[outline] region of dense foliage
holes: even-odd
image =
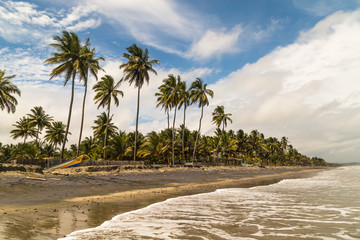
[[[224,162],[236,164],[240,162],[247,164],[254,164],[262,166],[267,165],[275,166],[286,165],[299,165],[303,166],[316,165],[324,165],[328,164],[322,159],[316,157],[310,158],[301,154],[291,145],[285,137],[278,139],[273,137],[265,138],[264,135],[256,130],[246,133],[243,130],[233,131],[234,130],[224,131],[217,129],[214,136],[210,136],[200,135],[195,158],[199,161],[214,164],[220,164]],[[159,132],[153,131],[145,135],[138,133],[138,146],[137,159],[145,162],[149,164],[172,164],[172,129],[165,129]],[[55,144],[55,142],[59,143],[62,141],[53,141],[51,137],[47,140],[40,141],[38,145],[34,139],[32,142],[6,145],[0,145],[0,160],[3,162],[14,158],[37,159],[48,158],[52,157],[59,158],[60,154],[60,150]],[[107,159],[112,160],[132,160],[134,148],[134,132],[127,133],[117,130],[111,122],[112,131],[109,131],[109,137],[106,154]],[[175,164],[183,164],[187,162],[191,162],[197,131],[191,131],[182,125],[176,130],[174,147],[175,155]],[[81,143],[79,153],[90,159],[99,159],[103,157],[103,150],[104,134],[98,134],[98,127],[94,127],[94,133],[95,137],[86,137]],[[64,153],[66,158],[71,158],[76,156],[77,145],[72,144]],[[182,153],[182,142],[183,132],[185,133],[184,138],[184,156]],[[45,130],[48,132],[52,129],[50,127]],[[51,126],[55,125],[55,121]]]

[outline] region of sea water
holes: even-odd
[[[119,215],[95,228],[74,232],[63,239],[69,240],[74,239],[250,239],[321,239],[325,240],[352,239],[360,239],[360,166],[352,166],[350,167],[342,167],[319,173],[315,177],[300,179],[288,179],[272,185],[249,188],[223,189],[210,193],[179,197],[154,204],[142,209]]]

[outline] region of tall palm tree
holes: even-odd
[[[199,122],[199,128],[197,133],[194,148],[193,157],[193,161],[194,163],[196,149],[197,143],[200,133],[201,127],[201,123],[203,116],[203,110],[204,106],[208,106],[209,104],[209,99],[208,97],[209,95],[212,99],[214,95],[213,90],[207,89],[207,84],[203,84],[205,83],[199,78],[197,78],[192,84],[189,90],[190,90],[190,98],[191,104],[198,104],[198,107],[201,108],[201,116]]]
[[[111,100],[113,99],[114,102],[117,107],[119,104],[118,94],[122,97],[124,96],[123,92],[119,90],[117,90],[121,84],[121,80],[116,83],[115,82],[112,76],[108,75],[103,76],[100,81],[94,85],[93,89],[96,93],[95,97],[94,98],[95,104],[99,103],[98,108],[103,107],[103,108],[107,107],[107,120],[109,121],[110,119],[110,112]],[[106,124],[104,142],[104,147],[103,158],[105,161],[106,157],[106,153],[107,133],[108,125],[108,121]]]
[[[181,107],[184,107],[183,119],[182,138],[182,154],[184,160],[185,158],[185,146],[184,142],[186,125],[185,124],[186,114],[186,110],[187,108],[190,104],[190,92],[187,90],[185,81],[181,81],[180,84],[179,103],[179,107],[177,108],[181,109]]]
[[[27,114],[32,124],[34,124],[34,126],[37,126],[36,138],[36,142],[39,143],[39,139],[38,141],[40,131],[42,131],[44,127],[46,127],[50,126],[51,121],[53,121],[53,117],[52,117],[45,113],[45,112],[41,106],[35,106],[34,108],[30,110],[31,112],[31,114]]]
[[[99,62],[100,60],[105,61],[105,59],[101,57],[100,58],[96,58],[94,57],[96,52],[94,48],[90,50],[89,45],[89,39],[87,39],[87,41],[85,45],[85,52],[83,56],[83,61],[80,61],[81,65],[79,71],[80,69],[80,80],[84,80],[84,92],[82,108],[82,115],[81,122],[79,139],[78,141],[77,156],[79,156],[80,146],[82,135],[84,119],[85,106],[86,100],[88,82],[89,72],[95,77],[95,78],[97,82],[98,78],[97,75],[99,70],[104,70],[99,66]]]
[[[66,130],[60,157],[61,161],[63,160],[64,151],[70,124],[71,118],[74,95],[75,78],[78,71],[80,69],[81,63],[84,59],[84,55],[89,54],[86,51],[86,46],[81,46],[81,43],[77,35],[73,32],[62,31],[62,36],[54,36],[53,39],[56,42],[49,45],[53,47],[58,51],[53,53],[52,57],[44,61],[47,64],[60,64],[54,68],[50,74],[50,80],[55,77],[64,74],[65,76],[64,87],[71,78],[72,85],[71,92],[71,96]]]
[[[62,144],[65,138],[66,126],[65,124],[64,124],[60,121],[54,121],[56,122],[52,122],[47,128],[45,136],[44,135],[45,140],[53,144],[54,144],[55,151],[57,146],[57,145]],[[71,135],[71,133],[69,132],[67,133]]]
[[[176,115],[179,102],[180,98],[181,78],[179,75],[176,78],[173,74],[169,74],[167,78],[163,80],[164,84],[165,92],[167,96],[168,101],[171,105],[170,106],[175,109],[174,110],[173,122],[172,131],[172,163],[174,166],[175,162],[175,127]]]
[[[25,143],[27,138],[30,137],[35,137],[36,135],[36,129],[34,125],[32,124],[30,119],[26,117],[22,117],[21,119],[14,124],[12,125],[16,128],[10,131],[11,135],[14,139],[17,139],[19,137],[24,138],[24,143]]]
[[[138,121],[139,113],[140,95],[140,91],[145,81],[149,84],[149,72],[156,74],[158,73],[153,69],[153,64],[159,64],[159,61],[155,59],[149,60],[148,48],[144,50],[139,47],[135,44],[134,44],[127,48],[128,53],[123,53],[123,57],[127,59],[127,62],[119,66],[121,70],[123,67],[124,69],[123,71],[125,75],[124,80],[129,82],[131,86],[132,82],[138,89],[137,107],[136,122],[135,138],[134,157],[134,164],[136,160],[137,146],[136,146],[138,131]]]
[[[21,92],[17,86],[9,81],[17,75],[5,76],[5,74],[6,70],[0,70],[0,109],[2,110],[6,109],[8,113],[14,113],[16,109],[16,105],[18,104],[17,99],[11,94],[17,94],[17,95],[21,96]]]

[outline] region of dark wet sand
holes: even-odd
[[[174,197],[214,191],[221,188],[248,187],[275,183],[283,179],[292,178],[308,177],[317,172],[326,170],[329,168],[295,167],[270,167],[266,168],[250,167],[210,167],[206,168],[163,168],[155,170],[86,173],[78,173],[74,169],[58,171],[56,175],[48,173],[44,174],[28,174],[13,172],[0,173],[0,239],[56,239],[77,230],[84,229],[97,226],[119,214],[144,207],[150,204]]]

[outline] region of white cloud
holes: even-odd
[[[97,28],[101,23],[100,19],[93,15],[94,8],[90,6],[78,6],[73,8],[68,11],[65,10],[64,17],[53,10],[49,10],[43,11],[38,9],[37,5],[25,2],[4,1],[6,2],[0,2],[0,37],[4,38],[7,41],[12,43],[35,44],[41,45],[49,39],[50,37],[64,29],[67,29],[73,31],[83,31],[90,28]]]
[[[360,6],[360,1],[358,0],[349,0],[345,1],[331,0],[315,0],[317,1],[311,0],[293,0],[294,7],[295,6],[301,9],[302,9],[310,14],[317,16],[326,16],[335,12],[336,11],[341,10],[354,9]]]
[[[355,149],[353,144],[359,142],[358,137],[360,133],[360,111],[359,107],[360,93],[360,82],[358,78],[360,74],[360,58],[358,53],[360,49],[360,11],[352,12],[339,12],[332,15],[319,22],[312,30],[302,33],[297,42],[285,47],[280,47],[252,64],[248,64],[211,86],[215,92],[215,98],[209,110],[219,104],[224,104],[226,110],[233,113],[234,123],[232,127],[236,129],[240,128],[250,131],[257,128],[268,136],[273,135],[280,137],[285,134],[303,152],[311,155],[316,154],[332,161],[350,161],[342,158],[343,150],[347,148]],[[351,158],[355,161],[360,152],[353,150]],[[203,128],[211,128],[210,123],[206,123]]]
[[[234,27],[229,32],[224,29],[220,31],[216,31],[208,30],[200,40],[193,43],[189,52],[187,55],[198,60],[210,59],[210,57],[216,56],[218,57],[225,53],[235,53],[240,50],[237,47],[238,39],[243,30],[239,25]]]
[[[70,31],[74,31],[75,32],[80,31],[91,28],[96,28],[101,25],[101,20],[99,19],[88,19],[88,20],[81,22],[75,24],[66,28],[66,30]]]
[[[190,42],[194,36],[199,35],[202,30],[200,18],[192,14],[191,9],[184,9],[184,6],[178,4],[174,1],[156,0],[154,1],[140,0],[135,1],[129,0],[118,1],[114,0],[108,0],[98,1],[93,0],[89,1],[84,1],[84,4],[94,6],[104,17],[109,19],[113,26],[118,28],[121,27],[120,31],[124,30],[137,40],[147,45],[152,46],[165,51],[180,54],[182,53],[177,47],[184,41]]]

